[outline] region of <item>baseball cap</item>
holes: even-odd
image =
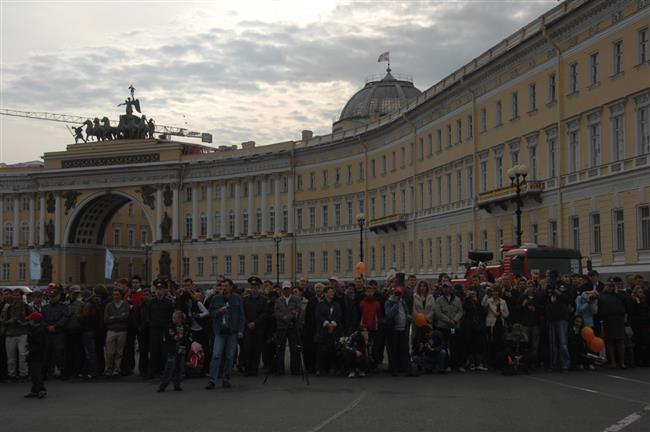
[[[340,281],[338,277],[336,276],[332,276],[328,278],[328,280],[332,280],[338,283],[340,283]]]
[[[292,288],[292,284],[291,281],[285,280],[284,282],[283,280],[282,287],[283,289],[288,288]]]

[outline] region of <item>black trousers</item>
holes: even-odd
[[[261,356],[264,345],[264,329],[257,329],[251,330],[247,329],[244,334],[242,345],[242,363],[245,373],[248,374],[254,375],[258,374]]]
[[[140,377],[146,377],[148,372],[150,352],[149,351],[150,347],[149,340],[149,329],[144,329],[138,332],[137,338],[138,342],[138,369]]]
[[[46,366],[49,375],[53,372],[55,367],[62,373],[63,373],[65,361],[65,334],[62,332],[57,332],[53,333],[47,332],[45,338]]]
[[[465,351],[464,341],[460,333],[460,329],[454,329],[453,335],[451,329],[443,328],[440,330],[443,335],[446,344],[449,349],[450,353],[450,367],[457,368],[464,365],[464,361],[461,363],[465,356]]]
[[[66,365],[64,374],[67,376],[71,376],[78,375],[82,370],[84,359],[84,351],[81,330],[77,331],[66,332],[65,343],[65,348],[66,352],[65,357]]]
[[[290,358],[290,369],[292,374],[298,374],[300,371],[300,367],[299,354],[297,348],[297,336],[295,328],[291,328],[287,329],[278,329],[276,337],[277,345],[277,352],[276,356],[277,360],[277,368],[276,373],[284,373],[285,366],[284,362],[286,343],[289,342]]]
[[[148,377],[151,378],[162,373],[166,360],[164,344],[164,328],[160,327],[151,327],[149,334],[149,352],[150,356],[149,361]]]
[[[330,369],[338,367],[336,364],[336,353],[334,335],[323,335],[318,341],[317,348],[317,357],[316,361],[317,365],[317,369],[320,374],[324,375],[329,373]]]
[[[170,352],[167,356],[164,370],[160,386],[160,388],[165,389],[170,382],[173,382],[174,388],[180,388],[181,381],[183,376],[185,364],[185,353],[184,352]]]
[[[372,354],[373,366],[376,367],[383,363],[384,357],[384,353],[386,345],[386,335],[387,331],[381,328],[376,331],[369,332],[369,338],[372,342]]]
[[[409,340],[407,330],[396,331],[398,330],[391,330],[388,335],[387,345],[389,362],[389,371],[394,374],[402,372],[406,373],[410,371]]]
[[[44,385],[43,376],[43,360],[30,360],[29,364],[31,383],[31,393],[37,393],[43,391],[47,391]]]
[[[121,365],[121,373],[124,375],[128,375],[132,374],[135,366],[135,343],[137,332],[131,325],[127,329],[127,334],[123,354],[123,359]]]

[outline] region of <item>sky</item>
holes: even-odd
[[[0,1],[0,108],[118,119],[124,108],[115,106],[129,96],[128,86],[134,85],[143,113],[158,123],[213,134],[213,146],[238,144],[252,140],[259,145],[299,139],[302,129],[313,130],[316,135],[329,133],[347,100],[363,86],[367,75],[384,73],[387,64],[376,62],[380,53],[390,51],[392,71],[412,75],[416,87],[423,91],[556,5],[557,0],[365,1],[342,2],[333,0],[172,2],[120,1]],[[0,116],[0,164],[39,160],[45,152],[61,151],[75,141],[64,123]]]

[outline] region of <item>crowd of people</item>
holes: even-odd
[[[25,294],[21,289],[5,290],[0,296],[0,376],[9,381],[28,381],[31,376],[32,388],[26,397],[43,398],[46,394],[45,379],[82,379],[115,378],[139,373],[143,380],[160,380],[158,391],[164,391],[171,382],[175,391],[180,391],[183,377],[208,377],[207,389],[214,389],[218,382],[229,388],[234,371],[250,377],[262,373],[285,375],[287,345],[290,374],[340,375],[352,378],[383,371],[387,357],[387,372],[394,376],[495,370],[506,374],[529,373],[538,368],[561,371],[592,369],[606,362],[611,368],[650,367],[650,296],[645,282],[640,274],[600,281],[598,273],[559,275],[552,270],[531,279],[511,275],[495,278],[484,266],[464,283],[456,283],[445,273],[432,282],[392,271],[383,283],[359,277],[347,283],[333,275],[328,281],[311,284],[304,278],[294,284],[286,280],[280,285],[251,276],[246,287],[237,287],[230,279],[220,278],[212,289],[201,289],[188,277],[179,287],[167,280],[157,280],[146,288],[139,277],[119,280],[110,286],[83,287],[76,285],[65,287],[52,282],[45,290]],[[605,348],[596,353],[580,335],[586,325],[605,341]]]

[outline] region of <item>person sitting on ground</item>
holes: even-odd
[[[595,368],[592,361],[587,357],[588,351],[585,341],[582,336],[582,330],[585,326],[584,317],[578,314],[574,316],[573,325],[569,328],[568,342],[571,364],[570,369],[579,370],[587,369],[594,370]]]
[[[528,351],[528,346],[529,340],[521,324],[516,323],[512,327],[511,332],[508,333],[505,338],[505,351],[502,363],[502,373],[505,375],[515,375],[519,372],[528,373],[530,362]]]
[[[369,333],[367,328],[361,326],[357,331],[352,333],[347,342],[345,352],[345,356],[346,368],[349,372],[348,378],[361,377],[365,377],[371,365],[371,346],[369,342]]]
[[[423,332],[419,333],[415,341],[413,356],[415,366],[420,370],[429,373],[434,371],[445,375],[449,357],[447,347],[443,333],[429,324],[426,324],[423,328]]]

